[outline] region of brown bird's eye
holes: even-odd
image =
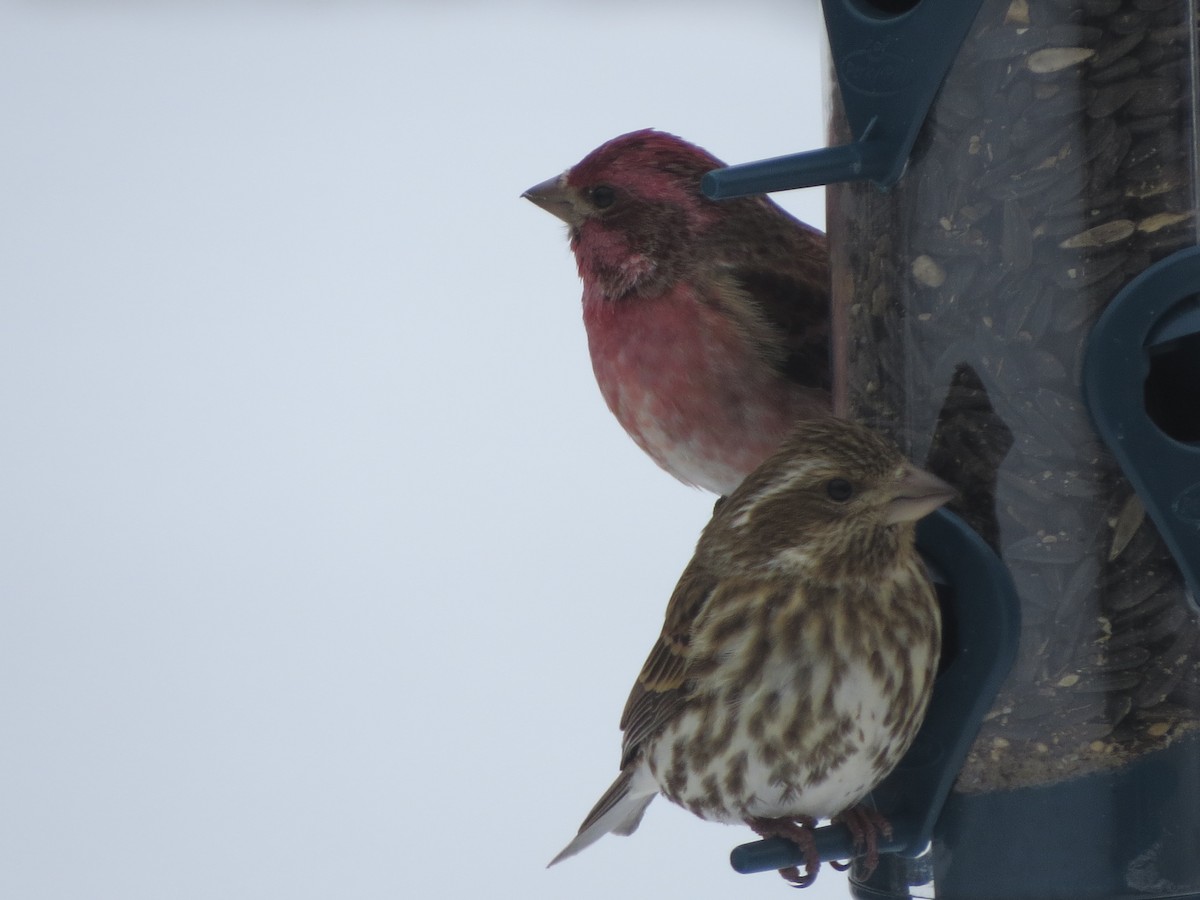
[[[834,478],[829,481],[826,486],[826,490],[829,497],[836,502],[840,503],[845,502],[850,499],[854,492],[853,486],[848,480],[841,478]]]
[[[612,187],[605,185],[599,185],[591,190],[590,197],[592,204],[598,209],[605,209],[611,206],[614,202],[616,198],[615,192]]]

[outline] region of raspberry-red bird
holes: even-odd
[[[594,372],[607,405],[641,449],[680,481],[726,495],[778,446],[796,421],[829,413],[829,255],[824,234],[789,215],[766,196],[712,202],[699,191],[702,175],[724,164],[705,151],[670,134],[644,129],[617,137],[593,151],[571,169],[526,191],[524,196],[566,222],[583,287],[583,314]]]

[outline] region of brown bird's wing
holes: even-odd
[[[624,732],[621,764],[622,768],[634,757],[644,742],[656,733],[681,710],[688,697],[687,672],[692,625],[717,586],[717,577],[693,562],[685,571],[674,591],[668,604],[663,630],[648,657],[627,701],[621,720],[621,727]]]

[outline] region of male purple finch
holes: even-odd
[[[829,413],[829,263],[825,235],[792,217],[765,196],[711,202],[699,190],[703,174],[724,164],[700,148],[666,133],[644,130],[617,137],[593,151],[568,171],[526,191],[523,196],[565,221],[583,285],[583,314],[594,372],[607,405],[637,444],[668,472],[684,482],[726,495],[778,446],[797,420]]]
[[[841,816],[868,851],[868,868],[874,865],[876,830],[887,824],[856,806],[897,764],[915,736],[931,694],[940,644],[940,617],[935,595],[915,546],[915,522],[951,498],[954,491],[937,477],[914,467],[883,437],[860,425],[831,417],[801,422],[781,447],[718,506],[669,602],[663,628],[628,699],[620,724],[624,734],[619,776],[584,820],[577,835],[551,864],[579,852],[606,833],[632,834],[651,800],[659,793],[706,820],[748,824],[761,835],[789,837],[805,849],[806,876],[794,868],[781,871],[796,885],[811,883],[819,864],[810,830],[817,819]]]

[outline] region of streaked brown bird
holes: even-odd
[[[577,853],[608,832],[630,835],[657,793],[706,820],[749,824],[759,835],[788,837],[804,849],[806,874],[794,867],[780,872],[798,887],[811,883],[820,867],[811,832],[817,819],[842,817],[873,868],[878,830],[887,831],[886,822],[856,805],[895,767],[917,733],[931,693],[940,645],[940,619],[935,595],[915,545],[915,522],[950,499],[954,491],[938,478],[913,466],[882,435],[840,419],[823,418],[800,423],[781,447],[717,507],[669,601],[663,629],[630,694],[620,723],[624,734],[619,776],[584,820],[577,835],[550,865]]]
[[[583,285],[583,316],[594,374],[608,407],[635,442],[664,469],[683,482],[725,495],[776,449],[798,419],[827,415],[830,410],[829,322],[829,260],[826,235],[794,218],[764,195],[713,202],[700,193],[703,174],[724,164],[711,154],[673,135],[648,129],[619,136],[598,147],[569,170],[527,190],[523,196],[564,221]]]

